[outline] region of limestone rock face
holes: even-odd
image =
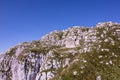
[[[75,46],[75,40],[71,39],[73,38],[68,38],[65,43],[65,46],[68,48],[74,48]]]
[[[105,23],[101,23],[97,24],[97,27],[88,27],[90,28],[76,26],[60,31],[56,31],[56,30],[42,37],[41,40],[29,42],[24,42],[17,45],[9,49],[0,55],[0,80],[120,80],[119,74],[120,72],[120,23],[107,22]]]

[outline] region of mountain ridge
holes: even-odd
[[[29,42],[24,42],[17,45],[7,50],[7,51],[0,55],[0,80],[119,80],[120,78],[118,73],[120,72],[120,43],[120,24],[118,23],[109,22],[105,22],[103,23],[99,23],[94,27],[88,28],[76,26],[65,30],[59,31],[56,30],[42,37],[41,40]]]

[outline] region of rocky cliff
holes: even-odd
[[[49,34],[48,34],[43,37],[39,41],[25,42],[19,44],[7,50],[7,51],[0,55],[0,80],[120,80],[120,23],[107,22],[103,23],[99,23],[94,27],[87,27],[89,28],[76,26],[66,29],[67,30],[58,31],[54,31]]]

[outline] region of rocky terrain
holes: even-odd
[[[120,23],[106,22],[104,23],[99,23],[94,27],[88,27],[74,26],[65,30],[59,31],[54,31],[44,36],[39,40],[38,41],[26,42],[21,43],[9,49],[0,55],[0,80],[120,80]]]

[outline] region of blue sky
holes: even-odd
[[[79,26],[94,26],[99,22],[113,21],[114,22],[120,22],[120,0],[0,0],[0,52],[1,52],[17,44],[18,43],[26,41],[38,40],[44,35],[54,30],[59,30],[66,29],[69,27],[78,25]]]

